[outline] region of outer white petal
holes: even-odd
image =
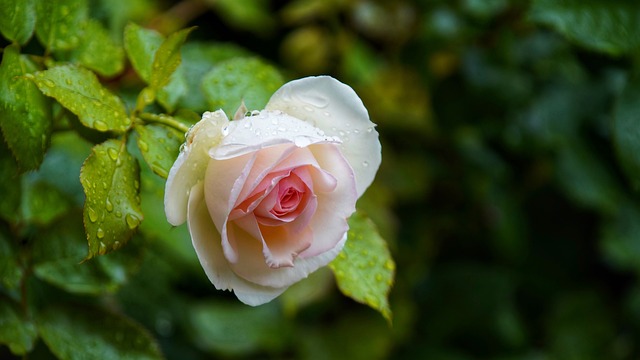
[[[334,137],[339,137],[342,142],[341,150],[355,173],[358,196],[362,195],[374,178],[381,161],[381,147],[375,125],[370,121],[368,113],[361,100],[352,88],[329,76],[303,78],[292,81],[282,86],[271,98],[266,107],[267,110],[279,110],[289,115],[307,122],[323,131],[327,135]]]
[[[187,204],[190,189],[199,181],[203,179],[209,159],[208,153],[210,148],[216,146],[222,138],[221,130],[229,121],[224,113],[220,110],[213,113],[205,113],[202,119],[192,127],[186,135],[187,139],[178,157],[169,172],[165,187],[164,207],[168,222],[176,226],[185,222],[187,215]]]
[[[242,155],[268,147],[280,144],[291,143],[299,147],[304,147],[314,143],[329,142],[337,142],[339,139],[328,136],[322,131],[308,123],[295,118],[280,111],[262,111],[241,119],[232,121],[222,129],[224,136],[219,145],[210,152],[211,157],[218,160],[222,160]]]
[[[233,290],[240,301],[251,306],[257,306],[270,301],[285,291],[287,287],[276,288],[261,286],[247,281],[237,276],[231,269],[223,253],[220,235],[213,223],[208,212],[204,198],[203,183],[199,182],[191,189],[188,204],[188,225],[194,247],[201,264],[206,274],[217,290]]]

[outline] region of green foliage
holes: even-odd
[[[43,340],[55,355],[61,359],[86,359],[90,358],[113,359],[162,359],[158,345],[148,332],[139,325],[119,315],[96,308],[72,306],[51,306],[42,312],[37,319],[37,326]]]
[[[8,345],[12,353],[19,355],[25,354],[31,350],[37,337],[36,326],[24,316],[15,304],[11,303],[10,300],[4,297],[0,297],[0,329],[0,344],[4,344]]]
[[[0,33],[7,39],[15,42],[19,44],[24,44],[30,39],[34,31],[36,22],[36,13],[35,8],[36,0],[2,0],[0,3],[0,16],[3,20],[0,24]]]
[[[19,167],[23,170],[29,170],[37,168],[41,163],[48,144],[51,131],[51,104],[38,90],[34,85],[21,76],[37,70],[37,65],[24,55],[20,55],[18,46],[13,45],[5,48],[0,67],[0,126],[5,139],[18,162]]]
[[[33,76],[29,76],[43,93],[57,100],[60,104],[73,113],[78,116],[83,125],[101,131],[108,131],[123,132],[127,130],[131,123],[126,111],[124,104],[120,98],[101,85],[98,79],[94,73],[81,67],[70,65],[63,65],[35,73]]]
[[[184,142],[184,136],[174,129],[161,125],[148,125],[136,127],[136,132],[138,133],[137,144],[145,160],[150,166],[153,172],[166,179],[170,169],[178,155],[180,145]]]
[[[533,20],[550,26],[572,40],[585,47],[615,55],[634,52],[640,49],[640,31],[636,25],[640,19],[640,6],[636,2],[625,0],[617,0],[604,2],[595,0],[534,0],[530,13]]]
[[[83,218],[89,244],[88,258],[115,250],[126,244],[137,228],[143,218],[140,207],[139,188],[139,165],[127,150],[125,141],[108,140],[94,147],[92,153],[82,166],[80,178],[86,197]]]
[[[82,65],[94,71],[103,76],[113,76],[118,74],[123,71],[125,56],[124,49],[113,40],[106,29],[98,21],[90,20],[85,23],[82,38],[77,48],[71,52],[71,57]]]
[[[47,51],[67,50],[71,50],[77,47],[81,41],[82,33],[81,25],[88,19],[88,0],[62,0],[57,2],[43,1],[36,1],[36,14],[37,20],[35,30],[36,35],[41,43]]]
[[[248,109],[263,109],[272,94],[283,84],[283,79],[276,69],[257,58],[233,58],[220,63],[204,76],[202,85],[206,99],[210,109],[223,109],[231,117],[243,101]],[[246,74],[253,74],[248,78]]]
[[[339,288],[344,294],[377,310],[390,322],[392,314],[388,302],[388,295],[393,283],[395,271],[395,264],[385,242],[378,233],[373,222],[361,213],[356,213],[349,218],[349,230],[346,244],[343,250],[330,265],[335,274]]]

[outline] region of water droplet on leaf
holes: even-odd
[[[92,222],[96,222],[98,218],[98,216],[94,209],[93,209],[90,207],[88,207],[87,210],[88,216],[90,221]]]
[[[136,216],[132,214],[127,214],[125,218],[127,224],[130,229],[135,229],[140,223],[140,219]]]
[[[106,123],[102,121],[98,120],[96,121],[94,121],[93,126],[96,130],[103,131],[107,131],[108,129],[108,127]]]
[[[103,229],[102,228],[98,228],[96,234],[96,236],[100,239],[104,238],[105,234]],[[101,242],[101,249],[103,244]]]

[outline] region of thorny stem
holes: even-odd
[[[171,117],[167,115],[159,115],[147,113],[142,113],[137,116],[141,119],[147,122],[151,122],[166,125],[184,133],[188,132],[189,128],[188,126]]]

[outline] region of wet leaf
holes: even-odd
[[[94,73],[81,67],[70,65],[64,65],[36,73],[34,79],[35,83],[44,94],[54,98],[63,106],[78,116],[83,125],[103,132],[107,131],[122,132],[126,131],[130,125],[131,121],[127,114],[123,101],[117,96],[101,85],[98,79]]]
[[[153,30],[143,28],[134,23],[130,23],[125,27],[124,42],[124,47],[132,65],[138,74],[145,82],[149,83],[151,78],[152,66],[154,59],[154,55],[164,40],[163,36],[159,33]]]
[[[210,109],[222,109],[231,117],[243,101],[249,110],[263,109],[270,97],[283,83],[282,75],[273,67],[256,58],[234,58],[220,63],[205,76],[202,84],[204,93]]]
[[[29,170],[37,168],[41,163],[48,144],[52,126],[51,113],[51,102],[39,92],[36,86],[22,77],[38,70],[35,64],[25,56],[20,55],[18,45],[12,45],[5,48],[0,66],[0,126],[5,139],[14,156],[17,160],[21,170]]]
[[[0,217],[6,220],[13,221],[17,220],[18,212],[18,208],[20,204],[20,178],[18,164],[4,142],[0,140],[0,193],[4,195],[1,202],[0,200]]]
[[[194,27],[189,28],[178,31],[168,36],[160,46],[155,53],[152,65],[149,83],[153,89],[159,90],[169,83],[171,76],[180,64],[181,60],[180,48],[185,41],[190,32],[196,28]]]
[[[37,338],[36,328],[32,322],[28,320],[20,310],[17,305],[7,298],[0,296],[0,344],[8,345],[12,353],[18,355],[24,355],[32,349]]]
[[[121,46],[114,42],[105,28],[96,19],[85,22],[82,38],[78,48],[73,51],[72,58],[81,64],[103,76],[111,77],[118,74],[123,70],[125,57],[124,50]]]
[[[14,289],[18,287],[23,275],[23,270],[19,262],[18,252],[14,244],[11,243],[11,239],[6,236],[3,232],[0,232],[0,285],[6,289]]]
[[[143,216],[140,208],[139,187],[139,167],[137,162],[128,152],[124,141],[108,140],[94,147],[91,154],[82,167],[80,178],[86,197],[84,209],[84,223],[89,245],[89,251],[87,258],[105,254],[121,247],[128,241],[142,220]]]
[[[4,19],[0,23],[0,33],[6,38],[19,44],[24,44],[30,39],[34,32],[36,21],[36,0],[0,0],[0,19]]]
[[[163,359],[158,345],[147,330],[132,320],[121,315],[107,312],[99,308],[66,305],[64,306],[52,306],[41,313],[37,319],[37,327],[45,343],[58,358],[66,360],[85,359]]]
[[[82,34],[82,30],[78,25],[84,23],[88,17],[88,4],[87,0],[60,0],[56,1],[36,1],[36,8],[37,20],[35,31],[38,39],[48,51],[65,50],[70,50],[75,48],[79,45]]]
[[[174,129],[161,125],[150,124],[143,126],[136,126],[136,131],[138,135],[137,143],[144,159],[151,168],[153,172],[166,179],[170,169],[178,155],[180,146],[184,141],[184,135]]]
[[[328,265],[334,272],[338,286],[345,295],[359,302],[366,304],[380,312],[387,320],[391,321],[391,312],[388,301],[388,295],[394,280],[395,270],[395,264],[385,242],[378,233],[374,223],[361,213],[357,212],[349,218],[348,238],[344,248],[335,260]]]

